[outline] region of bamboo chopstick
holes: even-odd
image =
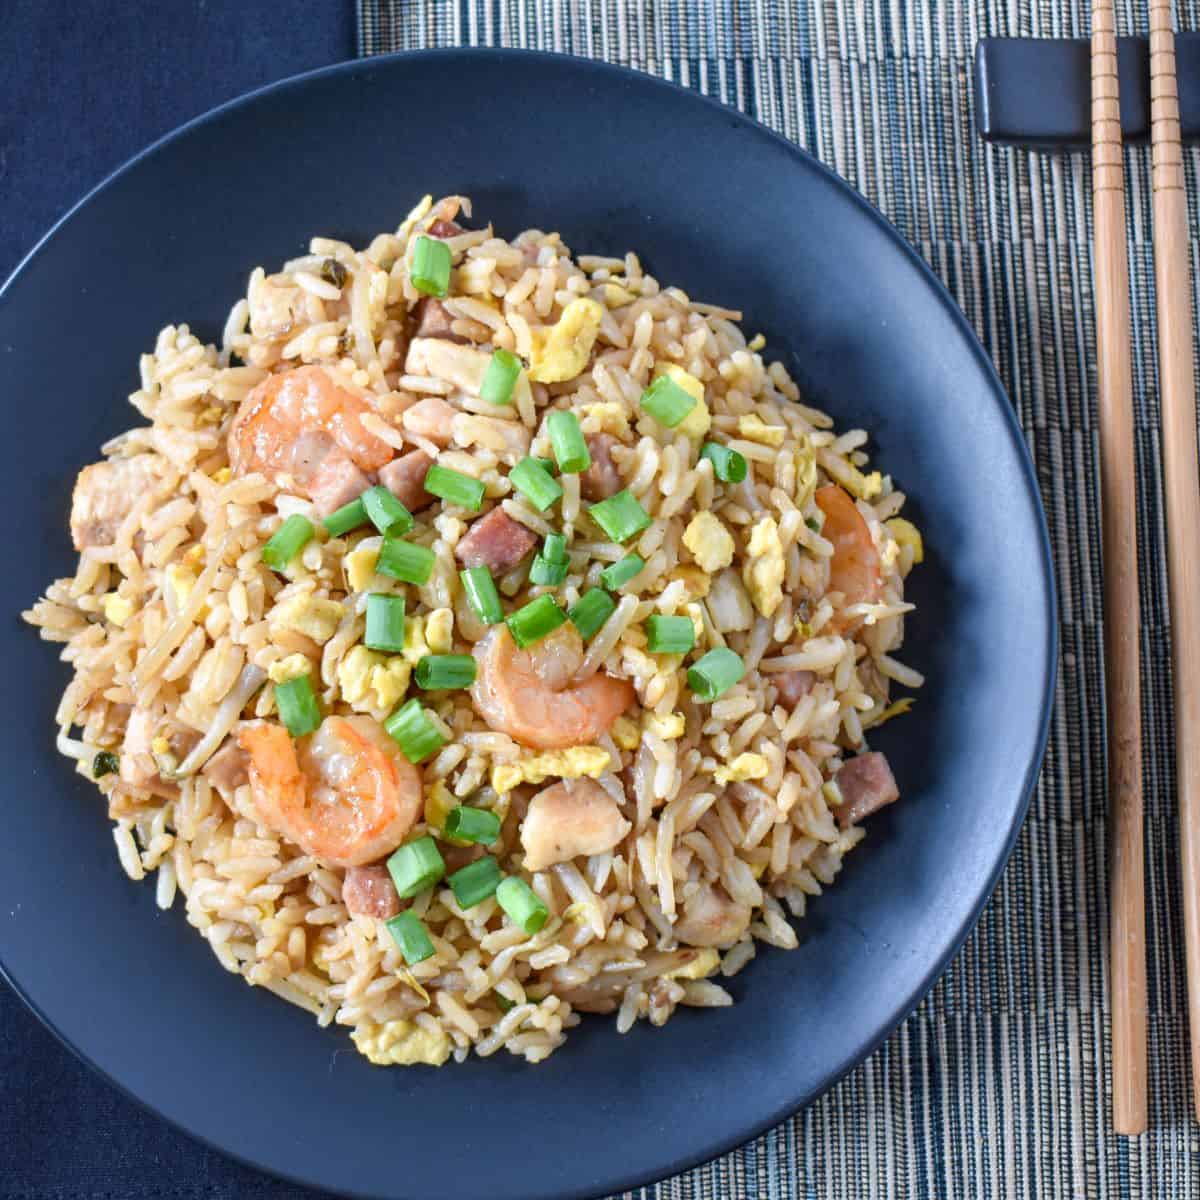
[[[1093,0],[1091,47],[1094,260],[1103,540],[1107,729],[1111,847],[1110,934],[1110,975],[1113,1064],[1113,1124],[1118,1133],[1135,1134],[1146,1129],[1146,980],[1139,656],[1139,601],[1136,540],[1135,465],[1131,383],[1130,318],[1123,167],[1113,0]]]
[[[1200,474],[1197,460],[1192,308],[1190,295],[1189,246],[1170,0],[1150,0],[1150,30],[1153,215],[1162,446],[1168,551],[1176,749],[1177,796],[1179,811],[1188,1000],[1194,1110],[1200,1118],[1200,633],[1193,624],[1200,609]]]

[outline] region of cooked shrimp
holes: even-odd
[[[846,605],[875,600],[880,587],[880,562],[868,525],[850,496],[839,485],[826,485],[816,491],[814,500],[826,517],[820,533],[833,544],[834,551],[830,566],[829,590],[841,591]]]
[[[579,683],[572,680],[583,659],[583,645],[573,626],[565,625],[527,649],[519,650],[505,625],[498,625],[474,648],[479,668],[471,693],[477,712],[492,729],[504,733],[529,746],[544,749],[559,749],[595,742],[634,701],[635,695],[632,683],[599,673]]]
[[[396,848],[424,810],[421,772],[404,758],[379,725],[368,717],[327,717],[315,734],[294,743],[284,726],[269,722],[251,722],[242,728],[238,741],[250,757],[249,771],[253,799],[262,823],[294,842],[307,853],[334,867],[353,867],[377,861]]]
[[[394,456],[391,446],[362,427],[362,417],[372,412],[371,406],[356,394],[334,383],[324,368],[304,365],[269,377],[253,389],[242,402],[229,433],[228,450],[235,475],[258,471],[278,483],[283,475],[291,477],[324,510],[330,511],[350,493],[359,494],[370,484],[363,472],[378,470]]]
[[[572,781],[560,781],[545,788],[532,798],[521,828],[521,842],[525,852],[525,867],[532,872],[581,856],[597,854],[613,848],[629,831],[632,824],[622,816],[615,800],[599,783],[589,777]]]

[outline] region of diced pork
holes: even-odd
[[[413,336],[417,338],[435,338],[447,340],[462,344],[468,340],[452,330],[454,317],[440,300],[434,297],[424,297],[417,304],[413,312],[414,325]]]
[[[70,526],[75,548],[79,550],[113,545],[118,529],[138,500],[155,479],[154,457],[150,455],[137,455],[130,458],[108,460],[85,467],[77,478],[73,494]]]
[[[850,759],[839,769],[835,778],[843,798],[836,814],[839,825],[845,827],[857,823],[877,810],[899,799],[899,791],[888,761],[881,752],[867,752]]]
[[[424,479],[434,460],[422,450],[413,450],[394,459],[379,470],[378,475],[380,483],[391,491],[410,512],[416,512],[431,503],[436,498],[424,489]]]
[[[381,865],[355,866],[347,868],[343,886],[342,897],[348,911],[353,916],[368,916],[385,920],[397,915],[400,910],[400,901],[387,868]]]
[[[307,489],[318,515],[323,518],[355,500],[370,487],[369,478],[343,452],[335,451],[327,456],[321,466],[308,482]]]
[[[601,432],[587,435],[586,440],[592,463],[580,478],[581,492],[584,498],[591,501],[599,501],[610,497],[621,490],[622,478],[611,456],[611,449],[618,444],[618,439],[609,434]]]
[[[427,235],[439,239],[451,238],[466,232],[456,221],[439,218],[433,221],[426,230]]]
[[[456,556],[465,567],[485,566],[495,575],[504,575],[518,565],[536,545],[536,536],[523,525],[509,517],[502,509],[497,507],[482,518],[474,522],[455,548]]]
[[[236,737],[229,737],[223,744],[208,760],[201,772],[226,800],[232,797],[237,788],[249,783],[248,756],[238,743]]]
[[[777,692],[778,701],[784,706],[791,709],[810,692],[816,678],[813,672],[805,670],[791,670],[772,676]]]

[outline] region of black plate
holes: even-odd
[[[917,603],[904,656],[929,676],[914,714],[875,739],[894,761],[905,799],[876,819],[833,890],[812,905],[797,952],[765,952],[731,984],[738,1003],[618,1037],[610,1020],[589,1019],[548,1062],[533,1069],[505,1055],[442,1069],[377,1069],[355,1054],[344,1031],[318,1029],[309,1017],[223,971],[179,911],[157,913],[150,884],[132,887],[121,873],[97,793],[54,754],[52,715],[66,674],[30,631],[9,617],[0,644],[7,667],[0,737],[8,816],[0,843],[0,960],[11,983],[70,1047],[129,1093],[187,1131],[238,1157],[294,1179],[364,1195],[528,1200],[615,1192],[681,1169],[738,1144],[812,1100],[877,1045],[925,993],[973,925],[1008,856],[1028,802],[1045,743],[1055,660],[1054,597],[1045,527],[1029,459],[1003,390],[965,320],[925,266],[871,207],[813,159],[737,113],[656,80],[581,60],[514,52],[451,51],[363,61],[292,79],[215,111],[154,146],[89,196],[32,254],[0,296],[0,357],[13,459],[0,484],[8,531],[9,610],[27,606],[49,579],[73,569],[64,523],[73,476],[105,439],[136,421],[123,398],[137,386],[136,361],[164,323],[185,321],[213,339],[253,264],[279,264],[319,232],[356,241],[395,225],[421,193],[463,192],[506,235],[530,225],[558,229],[574,250],[616,254],[635,247],[658,279],[738,309],[838,424],[872,430],[880,462],[906,489],[930,551],[910,590]]]

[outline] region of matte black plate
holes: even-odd
[[[0,479],[0,508],[8,514],[9,611],[0,646],[7,666],[0,737],[7,818],[0,844],[0,960],[10,981],[62,1040],[121,1087],[180,1127],[244,1160],[309,1183],[363,1195],[518,1200],[611,1193],[679,1170],[742,1142],[812,1100],[878,1045],[929,988],[975,922],[1018,833],[1044,748],[1055,664],[1054,595],[1044,523],[1029,460],[1004,392],[963,317],[915,254],[871,207],[813,159],[737,113],[650,78],[580,60],[511,52],[448,51],[358,62],[290,80],[215,111],[153,147],[88,197],[37,249],[0,296],[0,375],[5,384],[12,463]],[[155,911],[151,885],[131,886],[120,871],[98,795],[54,753],[52,715],[67,674],[15,615],[53,577],[73,569],[65,522],[73,476],[105,439],[136,421],[123,399],[137,385],[136,362],[164,323],[186,321],[213,338],[253,264],[278,265],[317,231],[358,241],[396,224],[422,192],[471,194],[477,216],[510,235],[529,225],[558,229],[573,249],[616,254],[635,247],[657,278],[737,309],[839,424],[872,430],[880,463],[907,491],[930,550],[910,589],[917,605],[904,655],[929,676],[913,716],[884,728],[875,741],[893,759],[905,798],[876,819],[833,890],[813,903],[797,952],[764,951],[732,984],[734,1008],[678,1014],[666,1027],[617,1036],[610,1019],[589,1019],[546,1064],[532,1068],[504,1054],[440,1069],[375,1069],[353,1051],[344,1030],[319,1030],[309,1017],[223,971],[180,913]]]

